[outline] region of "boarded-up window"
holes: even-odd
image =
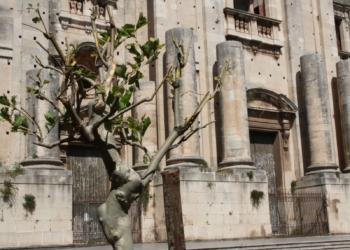
[[[335,19],[335,24],[336,34],[337,44],[338,50],[342,51],[340,50],[342,50],[341,43],[341,38],[340,29],[341,21],[343,20]]]

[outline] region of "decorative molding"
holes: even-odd
[[[262,110],[273,112],[292,113],[296,113],[298,110],[297,106],[292,102],[289,98],[282,94],[278,94],[272,91],[266,89],[258,88],[253,88],[248,90],[247,91],[247,100],[249,109]]]
[[[247,90],[248,116],[249,124],[250,128],[254,129],[263,130],[276,130],[281,132],[283,143],[283,150],[287,153],[289,150],[289,144],[290,130],[295,118],[295,114],[298,110],[295,104],[288,98],[282,94],[278,94],[272,91],[264,89],[257,88]]]
[[[338,3],[333,3],[334,13],[335,18],[340,19],[348,19],[349,17],[350,7],[349,5],[345,5]]]
[[[80,15],[65,12],[61,12],[61,14],[59,18],[59,21],[63,30],[68,30],[68,28],[83,30],[88,34],[92,32],[92,28],[90,16]],[[110,27],[105,22],[105,20],[97,19],[96,22],[97,31],[100,32],[106,32],[108,27]]]
[[[338,50],[338,54],[339,56],[342,60],[346,60],[346,59],[350,58],[350,52],[349,52]]]
[[[278,25],[282,23],[282,21],[277,19],[270,18],[265,16],[261,16],[256,14],[244,11],[238,9],[228,8],[224,8],[224,12],[225,14],[234,15],[238,15],[242,17],[247,18],[247,20],[251,20],[258,21],[256,20],[270,22],[274,25]]]
[[[277,59],[280,57],[283,44],[279,39],[279,26],[282,22],[282,21],[236,9],[228,8],[223,9],[228,22],[228,27],[226,37],[227,40],[233,40],[237,41],[242,42],[244,49],[252,51],[255,56],[259,52],[269,54],[273,56]]]
[[[13,50],[12,48],[4,47],[0,47],[0,58],[5,59],[11,60],[13,57]]]

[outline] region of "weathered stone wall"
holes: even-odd
[[[0,188],[3,188],[3,182],[10,179],[18,190],[14,196],[15,202],[11,209],[1,199],[0,238],[0,248],[16,247],[37,246],[68,245],[73,243],[72,220],[72,184],[71,171],[59,170],[27,170],[24,175],[19,175],[12,177],[9,175],[0,175]],[[25,211],[23,207],[25,193],[35,196],[36,207],[32,214]]]
[[[321,173],[302,177],[297,183],[296,192],[322,192],[326,194],[327,200],[327,212],[329,223],[329,227],[330,233],[339,234],[350,233],[349,227],[350,225],[350,212],[348,208],[350,204],[350,179],[348,174],[341,174],[337,175],[333,173]]]
[[[185,240],[213,240],[237,238],[250,237],[263,237],[271,235],[271,230],[268,197],[267,177],[264,171],[253,171],[254,175],[251,181],[247,176],[245,170],[235,170],[231,172],[217,173],[211,171],[209,169],[204,168],[196,171],[184,171],[180,173],[180,183],[182,207],[185,236]],[[155,201],[156,217],[155,222],[156,240],[161,241],[166,240],[166,235],[163,199],[162,181],[160,176],[154,180],[155,194]],[[262,191],[265,195],[259,208],[252,207],[251,194],[252,190]]]

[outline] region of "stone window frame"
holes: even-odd
[[[283,172],[292,170],[289,150],[290,144],[289,140],[290,132],[293,127],[293,124],[296,118],[296,112],[298,112],[298,108],[289,98],[282,94],[278,94],[270,90],[259,88],[252,88],[247,90],[247,100],[248,118],[249,130],[251,131],[268,132],[277,133],[277,135],[273,145],[276,171],[276,185],[278,191],[288,191],[289,185],[285,180]]]
[[[338,53],[341,59],[346,59],[350,58],[350,43],[349,26],[350,22],[349,19],[350,5],[347,5],[333,2],[334,14],[334,27],[336,35],[337,42],[338,48]],[[340,41],[338,41],[338,38],[340,38]]]

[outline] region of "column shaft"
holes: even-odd
[[[59,166],[63,164],[60,160],[59,153],[59,147],[55,147],[51,149],[44,148],[33,144],[36,139],[32,136],[28,136],[27,155],[27,159],[21,162],[22,165],[29,168],[61,169]],[[29,93],[27,101],[27,108],[30,114],[34,116],[42,130],[44,137],[44,143],[49,144],[59,140],[59,127],[57,123],[49,132],[45,127],[46,122],[45,115],[49,110],[53,116],[58,116],[58,113],[51,104],[44,100],[39,100]],[[56,95],[59,84],[59,75],[57,72],[48,70],[42,70],[40,76],[41,80],[47,79],[51,83],[45,84],[44,88],[45,94],[48,98],[52,99],[52,97]],[[35,78],[39,70],[34,69],[28,71],[26,75],[27,77],[26,85],[35,88],[33,85],[33,80],[29,77],[31,76]],[[37,127],[33,127],[33,131],[37,131]]]
[[[178,51],[173,43],[172,34],[173,33],[175,38],[178,43],[182,42],[186,53],[189,45],[190,47],[187,65],[183,68],[179,82],[180,96],[179,106],[180,114],[180,123],[183,123],[185,119],[189,118],[192,115],[198,104],[197,87],[196,75],[195,58],[193,38],[191,39],[193,33],[191,29],[187,28],[175,28],[166,32],[166,68],[176,67]],[[178,147],[170,151],[168,160],[167,161],[167,165],[181,164],[186,163],[194,166],[204,161],[200,156],[200,149],[199,134],[196,133],[189,139]],[[167,94],[168,106],[166,119],[168,132],[172,131],[174,127],[173,99],[169,98],[173,96],[170,92],[171,87],[168,85]],[[198,123],[196,120],[193,125],[193,129],[198,128]]]
[[[344,147],[345,161],[346,165],[344,171],[344,172],[349,173],[350,171],[350,59],[340,61],[336,64],[337,70],[338,81],[339,95],[339,103],[341,112],[342,132],[343,139],[344,143]]]
[[[307,172],[322,171],[335,171],[338,167],[335,161],[335,156],[331,117],[328,88],[324,61],[324,57],[322,54],[314,53],[305,55],[300,58],[301,62],[301,71],[303,82],[306,109],[308,125],[308,133],[310,145],[310,166],[307,167]]]
[[[235,41],[227,41],[217,45],[217,52],[218,72],[221,72],[222,65],[227,61],[230,60],[230,68],[224,82],[220,95],[220,112],[222,124],[221,125],[222,136],[223,160],[218,166],[222,168],[254,168],[250,153],[250,147],[249,130],[247,110],[246,91],[245,75],[242,44]]]

